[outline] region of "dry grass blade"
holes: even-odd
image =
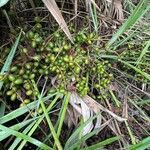
[[[109,114],[117,120],[121,122],[126,120],[126,118],[121,118],[123,117],[117,116],[117,115],[106,108],[104,107],[89,96],[85,96],[83,99],[85,103],[89,106],[89,108],[93,109],[93,110],[97,108],[98,110],[98,108],[103,111],[108,113]]]
[[[67,25],[58,7],[55,1],[56,0],[42,0],[43,2],[51,13],[60,26],[61,28],[65,33],[72,43],[73,43],[73,41]]]

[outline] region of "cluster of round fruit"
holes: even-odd
[[[93,33],[87,34],[82,31],[75,34],[74,43],[75,44],[71,44],[61,32],[56,32],[51,35],[51,39],[46,41],[43,37],[43,32],[36,30],[38,31],[29,31],[23,36],[18,49],[18,53],[15,58],[11,68],[7,74],[0,78],[0,80],[4,79],[5,86],[4,86],[7,90],[6,94],[9,96],[12,101],[19,99],[22,101],[21,106],[28,103],[32,100],[36,98],[38,93],[35,89],[32,81],[36,82],[40,91],[41,87],[40,86],[44,84],[43,81],[46,78],[51,81],[46,87],[48,92],[52,88],[64,94],[69,90],[70,91],[74,90],[78,92],[81,97],[91,92],[91,89],[95,88],[98,91],[102,90],[102,89],[107,87],[112,78],[112,76],[108,71],[110,64],[106,61],[96,59],[93,55],[91,55],[95,53],[94,42],[97,36]],[[41,28],[40,22],[38,25]]]

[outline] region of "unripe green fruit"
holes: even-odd
[[[27,104],[30,103],[30,99],[24,99],[23,103]]]
[[[34,79],[35,78],[35,74],[31,74],[29,77],[30,79]]]
[[[34,33],[31,31],[30,30],[27,34],[27,35],[31,40],[34,36]]]
[[[43,111],[41,107],[39,109],[38,107],[38,112],[40,115]]]
[[[23,75],[25,73],[24,69],[22,69],[19,71],[19,75]]]
[[[52,50],[57,53],[60,51],[60,48],[56,47]]]
[[[35,22],[40,22],[41,21],[40,17],[36,16],[34,19]]]
[[[21,103],[20,106],[21,107],[26,106],[26,104],[25,103]]]
[[[53,48],[54,46],[55,45],[51,42],[49,42],[48,45],[49,48]]]
[[[13,94],[12,94],[10,98],[12,100],[10,101],[15,101],[17,97],[17,94],[15,93]]]
[[[27,92],[26,90],[26,95],[28,96],[32,95],[33,91],[32,90],[28,90]]]
[[[9,80],[13,82],[15,79],[14,75],[10,74],[8,77]]]
[[[36,29],[41,29],[42,27],[43,26],[39,23],[38,22],[35,26]]]
[[[34,48],[36,48],[37,44],[35,41],[32,41],[31,43],[31,47]]]
[[[15,66],[11,68],[10,71],[13,72],[17,71],[17,66]]]
[[[22,51],[23,53],[27,53],[28,51],[28,49],[27,48],[23,48]]]
[[[29,83],[26,83],[22,86],[27,90],[29,90],[31,87]]]
[[[19,79],[17,79],[13,82],[17,85],[24,83],[23,82],[23,81],[20,77]]]
[[[9,96],[10,96],[15,92],[13,90],[9,90],[9,92],[8,90],[6,94]]]
[[[74,70],[76,74],[79,74],[80,72],[80,67],[75,67],[75,70]]]

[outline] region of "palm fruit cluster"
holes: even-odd
[[[108,61],[100,60],[94,57],[97,50],[94,45],[97,37],[94,33],[88,33],[85,31],[81,31],[77,33],[74,33],[74,43],[71,43],[62,32],[55,32],[48,36],[51,38],[45,38],[46,33],[42,30],[42,26],[37,18],[36,21],[36,28],[28,31],[23,35],[20,43],[18,47],[18,50],[8,73],[0,75],[0,80],[4,81],[4,87],[6,94],[10,99],[12,101],[20,100],[22,106],[37,98],[38,93],[33,86],[33,82],[37,84],[39,92],[44,84],[43,80],[47,79],[48,81],[46,88],[46,91],[50,91],[52,90],[60,92],[64,94],[68,91],[76,91],[80,96],[84,96],[87,94],[92,94],[93,89],[96,89],[98,92],[106,88],[110,82],[112,78],[112,74],[110,74],[108,70],[111,67]]]

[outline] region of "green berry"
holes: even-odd
[[[13,72],[17,71],[17,66],[15,66],[11,68],[10,71]]]
[[[10,74],[8,77],[9,80],[13,82],[15,79],[14,75]]]
[[[30,99],[24,99],[23,103],[27,104],[30,103]]]
[[[24,83],[23,82],[23,81],[20,77],[19,79],[17,79],[13,82],[17,85]]]
[[[15,101],[17,97],[17,94],[15,93],[11,95],[10,99],[11,101]]]
[[[26,95],[28,96],[32,95],[33,91],[32,90],[28,90],[27,92],[26,90]]]
[[[13,90],[9,90],[9,92],[8,90],[6,94],[9,96],[10,96],[15,92]]]

